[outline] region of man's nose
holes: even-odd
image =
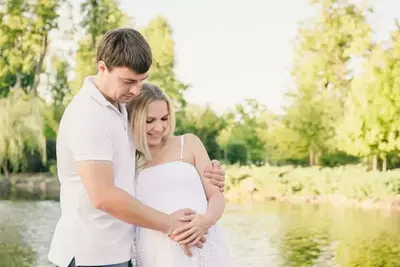
[[[134,84],[130,87],[130,88],[129,92],[134,95],[138,95],[140,92],[140,88],[141,88],[140,84],[136,83]]]

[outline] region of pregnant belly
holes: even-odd
[[[143,203],[153,208],[161,211],[167,213],[171,213],[179,209],[189,208],[203,215],[207,210],[208,203],[204,191],[196,190],[168,190],[168,189],[157,192],[150,193],[141,191],[139,187],[136,193],[136,198]]]

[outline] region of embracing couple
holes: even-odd
[[[61,216],[56,227],[49,254],[49,260],[57,266],[64,267],[86,266],[119,267],[132,266],[132,254],[136,255],[137,267],[231,267],[230,256],[221,231],[216,224],[223,213],[225,204],[223,192],[225,175],[217,160],[211,161],[201,140],[193,133],[174,137],[175,119],[173,104],[164,91],[155,85],[143,83],[152,64],[152,52],[147,42],[138,31],[131,29],[116,29],[106,33],[100,41],[97,52],[97,74],[86,78],[80,91],[67,107],[60,122],[57,140],[57,159],[58,175],[61,185],[60,194]]]

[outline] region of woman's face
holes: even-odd
[[[152,101],[148,106],[146,121],[146,129],[148,144],[149,146],[153,146],[157,145],[161,143],[163,137],[168,134],[169,122],[169,112],[167,102],[162,100]]]

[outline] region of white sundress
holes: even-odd
[[[181,156],[179,161],[169,162],[147,168],[141,171],[137,177],[136,186],[136,197],[143,203],[153,208],[169,214],[179,209],[188,208],[196,211],[196,213],[204,214],[207,210],[208,203],[201,179],[196,168],[191,164],[183,161],[183,153],[184,137],[181,135]],[[181,246],[166,235],[160,232],[144,228],[137,227],[136,234],[136,258],[138,267],[232,267],[231,260],[223,235],[217,223],[208,229],[207,240],[202,249],[191,247],[192,257],[186,256]]]

